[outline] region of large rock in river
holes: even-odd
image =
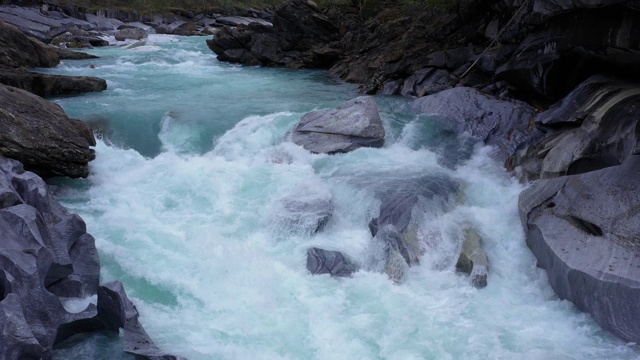
[[[0,85],[0,155],[16,159],[24,163],[26,168],[45,177],[54,176],[87,177],[89,173],[88,162],[95,158],[94,150],[89,148],[96,145],[95,139],[90,128],[82,121],[68,118],[60,106],[23,90],[11,87]]]
[[[416,177],[382,184],[376,195],[381,201],[378,217],[371,220],[369,224],[369,228],[373,237],[369,251],[367,265],[370,270],[384,272],[395,282],[401,282],[408,267],[418,264],[424,248],[432,244],[427,244],[421,233],[421,224],[440,215],[454,206],[457,200],[459,191],[459,183],[444,174],[436,174],[426,175],[422,174]]]
[[[495,147],[494,157],[498,162],[503,163],[513,154],[517,146],[529,138],[534,129],[532,125],[535,114],[535,109],[524,102],[501,100],[489,95],[484,94],[473,88],[457,87],[439,93],[414,100],[412,106],[417,113],[433,115],[452,126],[459,133],[467,133],[487,144]]]
[[[325,153],[329,154],[349,152],[361,147],[380,147],[384,145],[385,131],[373,97],[363,96],[346,102],[335,109],[328,109],[312,112],[304,115],[294,129],[292,136],[293,142],[314,153]]]
[[[547,270],[549,281],[560,298],[572,301],[580,310],[590,313],[601,326],[627,341],[640,343],[640,261],[640,156],[631,156],[621,165],[587,173],[537,181],[528,189],[522,192],[519,199],[519,212],[526,233],[527,243],[538,260],[538,265]]]

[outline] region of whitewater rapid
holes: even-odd
[[[97,156],[87,180],[55,180],[57,199],[85,219],[89,232],[95,236],[102,263],[102,281],[120,279],[141,313],[141,321],[160,348],[195,359],[638,359],[638,349],[611,336],[571,304],[556,297],[526,244],[517,212],[517,197],[523,187],[490,159],[490,149],[453,136],[434,119],[408,113],[405,99],[376,97],[387,135],[386,145],[380,149],[362,149],[334,156],[312,154],[288,141],[288,132],[305,112],[335,105],[356,96],[354,87],[331,79],[323,72],[252,68],[219,63],[204,44],[204,39],[151,35],[151,48],[93,50],[100,60],[68,62],[50,72],[65,74],[99,76],[107,79],[109,88],[105,93],[55,99],[72,116],[90,121],[98,130]],[[375,194],[382,187],[416,177],[443,174],[461,183],[458,205],[419,224],[427,248],[420,265],[410,268],[402,284],[395,284],[384,274],[363,270],[346,279],[310,275],[306,269],[306,250],[313,247],[340,251],[362,265],[366,260],[372,239],[367,224],[377,213],[380,203]],[[278,224],[279,200],[291,196],[330,196],[336,209],[323,232],[312,235]],[[490,263],[488,286],[480,291],[471,286],[467,277],[455,271],[461,228],[472,225],[484,240]],[[118,335],[99,334],[56,351],[56,359],[101,359],[129,358],[121,353],[122,340]]]

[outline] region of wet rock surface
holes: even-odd
[[[601,326],[627,341],[640,342],[640,309],[637,305],[640,298],[640,194],[637,189],[640,185],[640,156],[629,156],[623,164],[587,173],[537,181],[520,195],[519,204],[520,217],[526,233],[527,243],[537,258],[539,266],[546,269],[550,283],[560,298],[572,301],[580,310],[590,313]]]
[[[349,152],[361,147],[380,147],[384,145],[385,132],[373,97],[359,97],[348,101],[336,108],[316,111],[304,115],[294,129],[292,135],[292,141],[310,151],[316,153],[325,153],[329,154]]]
[[[467,133],[487,144],[495,147],[494,158],[500,163],[504,163],[520,144],[530,137],[535,129],[532,125],[536,113],[533,107],[523,102],[510,100],[501,100],[472,88],[460,87],[443,91],[436,94],[417,99],[410,105],[416,113],[427,114],[442,118],[442,121],[452,126],[458,134]]]
[[[340,252],[320,249],[314,247],[307,251],[307,269],[312,275],[329,274],[335,277],[348,277],[359,268],[354,264]]]
[[[421,234],[420,226],[424,221],[437,216],[450,209],[455,202],[460,186],[452,179],[444,175],[424,175],[418,177],[388,184],[384,184],[376,196],[380,199],[381,203],[378,217],[371,220],[369,226],[373,238],[370,248],[367,263],[370,270],[384,272],[395,282],[401,282],[408,267],[418,264],[426,244]]]
[[[120,328],[125,328],[125,351],[147,358],[178,359],[159,350],[149,338],[138,321],[137,311],[124,292],[122,285],[116,282],[99,286],[100,263],[93,237],[86,232],[85,224],[81,218],[68,212],[52,198],[44,181],[33,173],[24,171],[21,163],[0,156],[0,231],[2,238],[0,245],[0,320],[2,336],[0,336],[0,357],[8,359],[51,359],[53,350],[56,345],[76,334],[101,330],[116,331]],[[64,307],[68,300],[87,301],[86,309],[78,312],[70,312]]]
[[[484,249],[482,239],[478,233],[474,229],[466,228],[463,233],[463,239],[462,246],[459,257],[456,264],[456,269],[469,275],[469,279],[474,287],[479,288],[483,288],[487,286],[487,281],[489,261],[486,253]]]

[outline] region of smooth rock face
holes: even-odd
[[[89,147],[95,145],[95,139],[91,130],[86,124],[79,120],[69,119],[59,106],[30,93],[16,88],[0,85],[0,155],[16,159],[24,162],[26,168],[46,177],[53,176],[86,177],[89,173],[88,162],[95,158],[94,150]]]
[[[364,96],[351,100],[334,109],[329,109],[312,112],[303,116],[293,131],[292,138],[293,142],[314,153],[325,153],[329,154],[349,152],[361,147],[380,147],[384,145],[385,131],[373,97]]]
[[[307,269],[312,275],[329,274],[332,276],[343,277],[347,277],[357,270],[357,266],[352,263],[349,259],[345,258],[342,252],[325,250],[313,247],[307,251]]]
[[[544,112],[538,115],[535,121],[536,126],[544,132],[540,140],[519,151],[515,158],[516,174],[524,181],[582,173],[620,164],[628,157],[640,152],[640,134],[637,129],[640,118],[640,84],[603,76],[593,76],[579,86],[562,100]]]
[[[468,228],[464,230],[464,237],[460,255],[457,262],[456,267],[457,270],[468,274],[471,282],[475,288],[483,288],[487,286],[488,264],[488,258],[482,244],[482,240],[480,236],[475,230]]]
[[[147,33],[144,29],[140,28],[123,28],[125,29],[118,30],[115,35],[115,39],[118,41],[123,41],[127,39],[140,40],[149,37]]]
[[[28,91],[42,97],[47,97],[59,95],[67,95],[84,93],[89,92],[100,92],[106,90],[107,84],[105,80],[97,77],[77,76],[66,76],[32,73],[24,69],[4,69],[0,68],[0,83],[6,85]]]
[[[640,236],[640,165],[640,156],[630,156],[622,165],[582,174],[536,181],[531,187],[521,193],[519,201],[519,212],[526,233],[527,243],[538,260],[538,265],[547,270],[549,281],[560,298],[573,301],[580,310],[590,313],[601,326],[627,341],[640,343]]]
[[[512,155],[519,144],[527,139],[534,130],[532,124],[535,113],[535,108],[522,102],[500,100],[496,98],[482,93],[472,88],[458,87],[414,100],[412,107],[417,113],[433,115],[440,117],[449,124],[459,133],[467,133],[489,145],[494,146],[496,151],[493,156],[498,162],[503,163]]]

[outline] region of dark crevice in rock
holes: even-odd
[[[596,225],[583,219],[573,216],[569,217],[570,222],[574,225],[579,229],[584,232],[591,235],[600,237],[604,235],[602,229]]]

